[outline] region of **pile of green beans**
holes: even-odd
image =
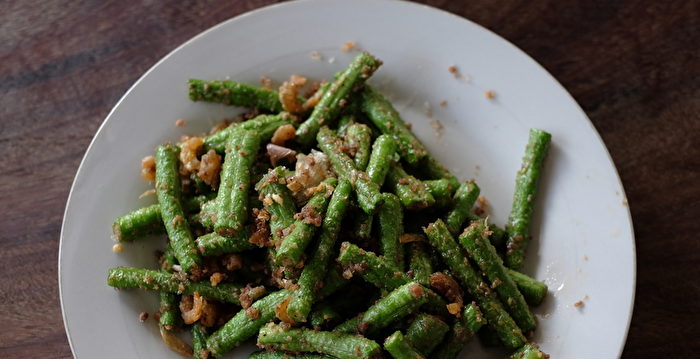
[[[233,81],[189,80],[189,99],[250,108],[248,119],[201,138],[196,158],[204,163],[204,155],[222,158],[216,184],[205,180],[203,173],[186,169],[193,164],[188,141],[156,147],[154,194],[158,202],[120,216],[113,225],[116,253],[145,238],[166,237],[165,251],[159,256],[160,269],[118,267],[108,270],[107,285],[119,289],[152,290],[160,300],[157,319],[164,342],[179,353],[191,353],[194,358],[221,357],[250,340],[265,350],[251,354],[250,358],[456,358],[467,342],[478,335],[510,349],[513,358],[545,357],[537,345],[527,339],[538,323],[530,308],[543,302],[548,290],[545,284],[519,271],[524,261],[537,187],[552,135],[532,128],[522,167],[517,173],[511,214],[505,229],[490,222],[474,208],[481,190],[473,179],[462,183],[428,151],[385,96],[366,83],[383,62],[363,51],[319,90],[318,104],[296,117],[283,111],[282,96],[276,91]],[[281,146],[297,157],[279,163],[273,159],[270,150]],[[193,342],[172,344],[175,330],[189,330]],[[288,134],[280,142],[278,132]]]

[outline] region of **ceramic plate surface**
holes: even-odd
[[[155,267],[153,251],[164,243],[161,239],[142,240],[126,245],[122,254],[112,253],[111,224],[116,217],[154,202],[154,197],[137,198],[152,185],[139,178],[140,159],[152,153],[158,144],[179,139],[181,135],[203,132],[222,119],[237,114],[240,109],[213,104],[193,103],[187,99],[186,82],[187,78],[220,79],[226,77],[255,85],[263,74],[279,83],[294,73],[314,79],[327,79],[346,66],[356,53],[339,50],[345,42],[353,41],[385,62],[370,82],[386,93],[426,146],[463,180],[475,178],[490,203],[491,221],[503,226],[509,213],[514,181],[531,126],[551,132],[553,143],[538,196],[532,234],[535,239],[528,250],[525,272],[548,283],[551,292],[543,305],[535,309],[540,325],[534,338],[554,358],[616,358],[623,348],[631,315],[635,284],[635,257],[632,224],[618,174],[597,132],[575,101],[543,68],[507,41],[467,20],[427,6],[395,1],[308,0],[267,7],[224,22],[190,40],[155,65],[121,99],[99,129],[78,170],[66,208],[59,255],[59,279],[65,327],[76,358],[163,358],[179,357],[162,344],[154,319],[139,323],[139,312],[156,313],[158,306],[155,294],[138,291],[116,291],[106,285],[107,269],[117,266]],[[471,358],[495,358],[504,356],[503,351],[483,349],[474,341],[464,350],[472,352]],[[253,347],[247,346],[228,355],[232,358],[244,358]],[[462,76],[457,78],[447,69],[454,64]],[[179,118],[187,121],[183,128],[173,125]],[[495,91],[495,99],[485,97],[487,90]],[[572,305],[583,300],[583,308]],[[315,51],[321,59],[309,56]]]

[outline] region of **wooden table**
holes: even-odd
[[[700,351],[700,239],[700,6],[694,1],[523,0],[503,1],[480,0],[465,2],[444,0],[427,2],[475,21],[513,42],[549,70],[580,103],[605,141],[624,183],[633,217],[637,244],[638,276],[634,315],[624,354],[625,358],[696,357]],[[73,177],[89,141],[110,109],[141,74],[179,44],[213,25],[244,12],[275,2],[268,0],[187,2],[157,1],[138,6],[119,1],[54,1],[2,1],[0,16],[0,232],[0,358],[65,358],[71,356],[61,317],[57,284],[57,252],[63,211]]]

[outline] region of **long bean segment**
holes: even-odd
[[[259,194],[264,206],[270,213],[270,228],[272,236],[276,243],[280,242],[283,236],[282,231],[294,223],[294,216],[296,213],[296,206],[290,192],[286,186],[286,182],[285,178],[286,170],[284,167],[278,167],[271,170],[256,184],[255,188]]]
[[[196,323],[191,327],[192,339],[193,359],[204,359],[208,357],[208,354],[206,346],[207,335],[206,330],[203,326],[198,323]]]
[[[506,228],[508,236],[505,264],[509,267],[516,270],[522,267],[526,248],[530,239],[529,229],[539,180],[543,165],[550,146],[551,135],[543,130],[531,129],[521,168],[517,174],[512,208]]]
[[[442,220],[438,219],[424,230],[430,242],[439,251],[443,259],[467,291],[475,298],[490,324],[498,334],[502,342],[511,349],[516,349],[523,345],[526,341],[521,329],[516,324],[508,313],[502,306],[488,285],[481,280],[480,275],[475,271],[450,233]]]
[[[488,238],[489,234],[483,221],[475,221],[469,226],[459,238],[460,242],[474,262],[478,265],[489,280],[492,287],[517,324],[523,331],[528,332],[535,329],[537,325],[534,316],[529,309],[527,304],[512,278],[507,272],[505,267],[495,248],[491,244]]]
[[[216,286],[212,286],[209,282],[203,282],[181,281],[173,278],[171,274],[161,271],[136,268],[119,267],[108,270],[108,285],[121,289],[142,289],[164,291],[170,293],[192,295],[196,292],[203,297],[229,303],[240,304],[239,297],[242,288],[241,286],[228,283],[220,283]]]
[[[232,236],[243,229],[248,216],[249,190],[251,183],[251,172],[255,158],[261,144],[261,139],[257,132],[251,131],[234,131],[228,140],[227,151],[221,173],[221,182],[216,200],[216,212],[214,220],[214,230],[222,236],[228,237]]]
[[[417,315],[406,330],[406,338],[418,352],[427,357],[436,347],[441,341],[450,328],[446,323],[434,316],[422,313]]]
[[[354,334],[358,333],[358,328],[362,320],[362,313],[340,324],[333,329],[333,332],[336,332],[348,334]]]
[[[346,142],[351,152],[354,152],[353,160],[355,165],[355,168],[362,171],[365,171],[369,161],[371,150],[371,145],[372,137],[370,128],[364,124],[355,123],[348,127],[345,137]]]
[[[156,151],[156,193],[160,207],[161,216],[174,252],[182,269],[186,272],[197,270],[202,261],[195,246],[194,238],[187,222],[182,204],[181,184],[178,170],[179,164],[178,158],[180,149],[176,145],[160,145]]]
[[[189,96],[192,101],[201,101],[221,103],[227,105],[255,108],[265,111],[272,112],[279,112],[283,110],[278,93],[274,91],[261,88],[247,84],[228,80],[220,81],[216,80],[212,81],[207,81],[196,79],[189,79]]]
[[[389,290],[393,290],[412,281],[409,277],[390,262],[378,256],[372,252],[366,251],[354,244],[344,241],[341,245],[340,254],[338,258],[338,262],[348,267],[362,268],[360,273],[365,280],[379,287]]]
[[[348,67],[330,86],[314,109],[308,119],[302,123],[296,133],[296,141],[301,144],[307,146],[311,145],[319,129],[324,125],[328,125],[338,116],[349,100],[350,95],[362,88],[366,80],[375,72],[382,62],[368,53],[362,52],[355,57]]]
[[[147,235],[165,233],[165,227],[162,220],[160,204],[154,204],[149,206],[132,211],[116,219],[113,224],[114,239],[119,242],[128,242]],[[182,205],[185,214],[198,212],[202,204],[214,197],[211,195],[201,195],[189,198],[183,198]]]
[[[396,155],[397,145],[395,140],[389,135],[383,134],[376,139],[372,147],[372,150],[367,168],[367,174],[371,181],[381,186],[383,185],[387,174],[393,163],[396,162]]]
[[[401,119],[398,113],[387,99],[378,92],[367,85],[362,94],[362,102],[361,107],[364,112],[371,121],[382,133],[390,135],[395,138],[398,143],[398,150],[402,158],[411,164],[417,164],[419,160],[426,155],[427,150],[414,134],[409,130]]]
[[[394,290],[371,306],[364,314],[358,329],[360,333],[366,334],[371,336],[377,334],[378,331],[386,327],[390,324],[416,311],[419,307],[427,302],[428,297],[426,293],[426,289],[416,282],[410,282]]]
[[[345,212],[352,188],[351,183],[342,179],[335,189],[329,203],[323,222],[319,238],[317,247],[310,261],[306,264],[298,281],[299,288],[293,291],[291,299],[287,306],[287,314],[292,320],[303,323],[306,319],[316,298],[316,289],[323,280],[329,260],[333,256],[333,252],[340,228],[341,222]]]
[[[546,284],[527,275],[508,268],[505,270],[515,283],[528,304],[534,306],[541,304],[547,294],[548,288]]]
[[[349,180],[352,184],[357,194],[357,200],[363,211],[369,214],[373,214],[376,207],[382,202],[382,197],[379,185],[371,181],[368,175],[365,172],[356,170],[354,163],[342,150],[342,141],[336,136],[334,136],[333,131],[326,127],[322,127],[318,132],[317,138],[319,147],[329,158],[333,168],[339,177]]]
[[[247,230],[242,230],[228,237],[221,236],[215,232],[212,232],[199,237],[196,240],[197,247],[202,256],[213,256],[222,254],[243,252],[257,247],[257,246],[249,241],[249,235]]]
[[[204,146],[206,150],[213,149],[220,154],[224,154],[229,138],[233,132],[242,131],[255,131],[261,137],[261,141],[265,141],[269,140],[277,129],[282,126],[288,124],[295,124],[298,120],[298,118],[286,112],[274,115],[260,115],[250,120],[239,123],[233,124],[226,128],[204,138]]]
[[[400,331],[397,331],[385,339],[384,346],[385,350],[389,352],[394,359],[424,359],[424,357],[419,351],[415,349],[407,339]]]
[[[403,231],[403,209],[399,200],[395,195],[387,193],[383,193],[383,202],[378,211],[378,218],[380,235],[379,239],[383,254],[386,259],[394,264],[396,268],[403,270],[404,266],[404,249],[402,243],[398,240]]]
[[[438,179],[434,180],[427,180],[423,182],[431,195],[435,198],[435,202],[438,208],[447,208],[451,204],[452,200],[452,196],[456,189],[450,181],[446,179]]]
[[[258,345],[267,348],[296,352],[314,352],[324,354],[341,359],[352,359],[359,358],[368,359],[381,357],[381,347],[375,342],[360,336],[336,332],[322,331],[317,331],[306,329],[291,329],[285,330],[282,326],[274,324],[270,324],[260,329],[258,337]]]
[[[258,300],[252,304],[251,308],[241,310],[223,326],[209,336],[206,343],[208,349],[214,357],[219,357],[238,346],[245,341],[255,336],[262,326],[273,319],[275,315],[275,306],[285,299],[288,294],[287,290],[281,290],[270,294]]]
[[[328,178],[321,183],[325,187],[313,196],[296,216],[295,222],[291,225],[289,234],[284,237],[276,253],[276,261],[281,264],[287,266],[293,266],[299,263],[306,248],[313,238],[318,228],[322,223],[321,219],[326,210],[331,195],[337,182],[336,178]]]
[[[355,245],[348,242],[342,242],[341,247],[340,254],[337,261],[345,266],[357,269],[364,280],[386,291],[391,291],[412,281],[410,277],[403,272],[397,269],[393,264],[371,252],[362,249]],[[427,302],[424,308],[429,312],[443,315],[447,315],[446,303],[444,299],[431,290],[423,288],[427,298]]]
[[[131,212],[123,216],[116,219],[113,225],[113,231],[115,240],[119,242],[128,242],[146,235],[161,233],[165,230],[161,215],[160,204],[155,204]]]
[[[161,291],[159,294],[159,325],[164,327],[168,330],[172,330],[176,326],[180,324],[180,313],[178,305],[179,299],[177,294]]]
[[[423,243],[413,242],[408,245],[409,253],[409,272],[414,281],[426,286],[430,284],[430,276],[433,272],[433,268],[429,253],[427,251]]]
[[[458,187],[453,199],[453,207],[445,217],[444,221],[450,233],[454,236],[458,235],[462,229],[465,222],[469,218],[472,208],[480,193],[480,189],[474,181],[468,181]]]
[[[412,210],[417,210],[432,206],[435,202],[435,198],[430,193],[426,185],[421,181],[413,176],[408,174],[403,168],[398,165],[392,165],[387,176],[387,181],[393,193],[397,195],[405,208]]]

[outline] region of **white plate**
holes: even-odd
[[[78,170],[65,212],[59,256],[59,279],[65,327],[76,358],[154,358],[177,357],[161,343],[154,320],[138,323],[140,311],[155,312],[158,306],[154,294],[137,291],[115,291],[106,285],[106,270],[119,265],[154,267],[153,249],[162,244],[161,240],[141,240],[127,246],[121,255],[111,252],[111,223],[117,216],[152,203],[153,198],[137,199],[150,185],[138,177],[140,160],[162,142],[177,140],[180,135],[204,131],[214,123],[236,113],[237,109],[213,104],[191,103],[186,96],[186,80],[191,77],[209,79],[226,77],[255,84],[262,74],[280,82],[293,73],[317,79],[329,78],[348,63],[354,54],[339,51],[344,42],[354,41],[386,62],[371,81],[389,94],[403,116],[429,148],[463,179],[476,178],[491,206],[492,220],[503,225],[509,212],[515,176],[531,126],[544,129],[553,134],[553,144],[538,198],[533,234],[536,239],[529,249],[525,272],[545,280],[552,291],[544,304],[536,310],[540,323],[534,339],[555,358],[612,358],[621,354],[632,311],[635,283],[635,253],[631,220],[619,178],[603,143],[584,113],[566,91],[537,63],[502,38],[467,20],[436,9],[406,2],[376,1],[309,0],[271,6],[222,23],[182,45],[149,70],[123,97],[99,129]],[[503,352],[482,349],[474,342],[466,350],[477,352],[471,358],[503,357]],[[469,80],[454,78],[447,68],[455,64]],[[436,137],[429,120],[441,121],[444,135]],[[494,100],[485,99],[486,89],[497,93]],[[173,126],[176,119],[186,119],[186,127]],[[323,56],[321,61],[309,57],[314,50]],[[426,116],[426,102],[431,106],[432,120]],[[232,357],[244,357],[245,350],[237,350]],[[581,299],[586,304],[580,309],[572,305]],[[444,99],[448,106],[437,105]]]

